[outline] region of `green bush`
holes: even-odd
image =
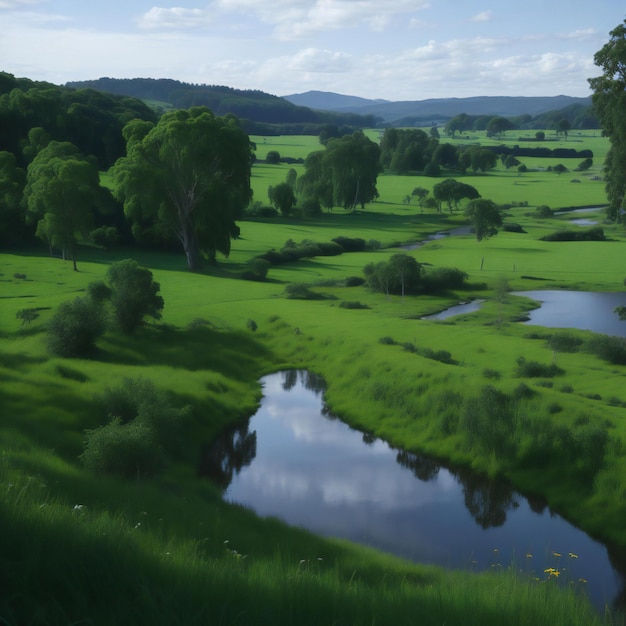
[[[561,333],[556,333],[551,336],[548,341],[548,347],[554,351],[559,352],[573,353],[578,351],[583,344],[583,340],[568,332]]]
[[[131,259],[127,259],[112,264],[107,272],[107,278],[111,291],[111,302],[114,321],[119,328],[125,333],[131,333],[144,323],[144,317],[149,316],[155,319],[161,319],[161,311],[164,306],[164,300],[158,293],[160,289],[159,283],[153,281],[152,272],[145,268],[139,266],[137,262]]]
[[[339,304],[340,308],[351,309],[357,310],[358,309],[369,309],[370,307],[357,301],[356,302],[352,301],[343,301]]]
[[[547,365],[534,361],[528,361],[523,357],[519,357],[517,360],[517,376],[527,378],[550,378],[564,373],[564,371],[554,363]]]
[[[285,291],[286,297],[289,299],[315,300],[324,299],[321,295],[311,291],[307,285],[303,283],[291,283],[286,286]]]
[[[247,280],[262,281],[266,279],[271,263],[266,259],[257,257],[250,260],[250,269],[243,272],[241,277]]]
[[[342,247],[346,252],[356,252],[365,250],[367,245],[365,240],[361,238],[352,238],[343,236],[339,236],[332,239],[332,241],[336,243]]]
[[[467,273],[457,268],[451,268],[442,267],[438,268],[433,268],[426,272],[423,278],[423,290],[427,293],[434,293],[463,288],[468,277]]]
[[[147,424],[136,420],[124,424],[121,418],[115,416],[108,424],[86,432],[83,453],[79,456],[86,468],[98,474],[116,474],[127,478],[136,477],[147,477],[156,474],[164,465],[164,456],[153,431]]]
[[[553,212],[551,208],[549,206],[545,205],[542,205],[538,206],[535,212],[535,216],[539,218],[544,219],[549,218],[553,216]]]
[[[88,357],[94,352],[97,339],[104,333],[105,328],[103,308],[89,298],[77,297],[72,301],[62,302],[47,324],[47,341],[49,350],[54,354],[61,357]]]
[[[590,227],[592,228],[577,230],[561,230],[550,233],[540,238],[540,240],[554,242],[577,241],[605,241],[606,238],[602,227]]]
[[[600,358],[613,364],[626,365],[626,339],[620,337],[600,335],[588,341],[587,346],[588,350]]]
[[[353,287],[360,286],[364,284],[365,284],[365,279],[363,277],[357,276],[350,276],[345,279],[344,284],[347,287]]]

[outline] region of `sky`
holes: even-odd
[[[279,96],[315,90],[396,101],[479,96],[590,96],[587,78],[600,74],[592,56],[609,40],[609,32],[624,21],[626,14],[625,0],[239,0],[154,0],[0,0],[0,71],[55,84],[101,78],[169,78],[195,84],[225,85],[240,89],[257,89]]]

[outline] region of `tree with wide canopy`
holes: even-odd
[[[251,199],[250,181],[253,145],[234,116],[216,117],[207,107],[195,107],[188,110],[178,110],[163,115],[156,125],[146,122],[132,121],[123,129],[127,145],[127,156],[119,159],[113,169],[117,198],[123,203],[126,215],[133,223],[133,232],[139,234],[146,224],[152,224],[174,235],[183,246],[189,269],[199,270],[203,256],[215,263],[217,251],[226,256],[230,253],[231,239],[239,237],[239,229],[236,222]]]

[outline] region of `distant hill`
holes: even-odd
[[[129,96],[152,102],[156,102],[176,108],[188,108],[194,106],[207,106],[217,115],[233,114],[243,120],[247,131],[252,133],[269,134],[273,131],[284,133],[303,133],[318,134],[322,125],[331,124],[353,128],[361,128],[375,126],[377,121],[373,116],[356,114],[349,111],[337,112],[322,110],[316,110],[294,104],[283,98],[257,90],[240,90],[225,86],[213,85],[194,85],[170,79],[148,79],[144,78],[118,79],[105,77],[96,80],[69,82],[65,86],[80,89],[88,88],[107,93]]]
[[[313,109],[329,111],[351,111],[368,106],[389,103],[389,101],[381,99],[374,100],[353,96],[344,95],[331,92],[316,91],[312,90],[301,94],[293,94],[282,97],[295,105],[308,107]]]
[[[470,115],[494,115],[510,117],[528,114],[534,117],[547,112],[562,109],[574,104],[591,106],[591,98],[579,98],[567,96],[539,97],[523,97],[485,96],[465,98],[449,98],[412,101],[384,101],[370,100],[328,92],[313,91],[283,97],[289,101],[320,110],[349,112],[379,117],[389,124],[404,118],[439,121],[443,118],[451,118],[462,113]]]

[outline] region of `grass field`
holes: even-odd
[[[314,220],[277,218],[242,221],[230,257],[205,273],[189,274],[183,254],[81,247],[76,273],[69,264],[34,250],[0,255],[0,442],[2,593],[0,615],[6,624],[118,623],[131,624],[322,624],[623,624],[623,617],[612,611],[598,616],[581,596],[548,581],[519,578],[512,571],[476,575],[411,564],[342,542],[325,540],[221,502],[219,490],[196,476],[203,446],[228,424],[253,412],[260,398],[259,377],[274,370],[307,367],[324,376],[329,384],[326,399],[333,412],[352,424],[407,449],[424,451],[477,470],[509,477],[516,487],[545,497],[552,509],[625,553],[626,486],[624,366],[610,364],[585,351],[555,353],[546,340],[550,332],[516,323],[532,303],[510,296],[498,303],[494,289],[502,277],[512,289],[563,288],[615,291],[623,289],[625,236],[621,226],[604,224],[607,242],[551,243],[538,238],[568,224],[568,215],[537,220],[533,206],[603,205],[602,182],[573,183],[548,171],[518,175],[499,170],[490,175],[463,179],[497,202],[529,202],[508,211],[505,221],[520,224],[526,233],[503,232],[478,244],[472,235],[439,239],[409,253],[427,267],[459,267],[469,274],[466,290],[403,299],[340,283],[348,276],[361,276],[365,264],[386,260],[398,247],[316,258],[270,268],[267,282],[244,281],[239,276],[254,256],[293,240],[329,241],[337,235],[379,240],[383,246],[420,240],[430,233],[464,223],[462,215],[425,213],[401,200],[414,187],[436,183],[436,178],[385,176],[379,180],[380,200],[355,213],[336,209]],[[185,453],[174,455],[163,473],[154,479],[125,480],[90,474],[79,463],[85,432],[104,422],[102,394],[129,379],[150,379],[175,407],[193,407],[181,430]],[[84,360],[52,358],[46,347],[45,324],[60,303],[83,293],[88,283],[102,278],[111,262],[131,256],[152,270],[166,302],[162,320],[126,338],[110,330],[99,343],[95,358]],[[462,430],[450,427],[467,398],[479,398],[486,383],[513,397],[522,382],[533,392],[519,406],[524,419],[513,428],[515,453],[508,457],[471,443]],[[589,481],[580,474],[573,450],[551,447],[550,435],[567,433],[585,455],[584,436],[608,432],[604,461]],[[447,322],[425,322],[417,318],[474,296],[487,299],[482,311]],[[262,148],[298,158],[317,146],[315,138],[268,137]],[[283,180],[289,166],[257,164],[252,174],[256,200],[270,185]],[[556,360],[564,372],[556,378],[520,378],[516,363],[520,356],[546,365]],[[285,299],[285,285],[305,282],[326,299],[311,301]],[[434,361],[400,348],[402,342],[451,353],[456,365]],[[21,328],[15,314],[22,308],[37,308],[41,317]],[[369,310],[340,309],[341,301],[362,302]],[[571,334],[587,342],[593,334],[574,330]],[[251,318],[259,326],[255,334],[246,327]],[[380,344],[383,336],[392,337],[396,345]]]

